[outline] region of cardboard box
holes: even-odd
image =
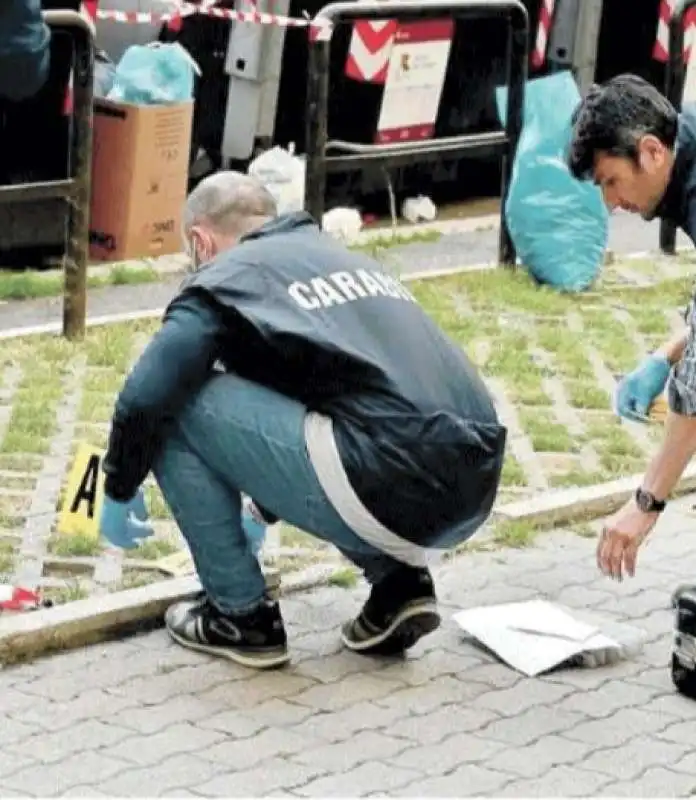
[[[90,255],[93,260],[110,261],[157,256],[180,252],[182,248],[181,217],[187,191],[193,108],[192,102],[169,105],[144,106],[123,104],[100,99],[95,100],[90,235]]]

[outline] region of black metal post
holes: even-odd
[[[503,132],[464,135],[426,141],[385,145],[366,145],[328,140],[328,101],[330,54],[330,36],[310,36],[306,114],[306,165],[305,208],[320,222],[324,210],[326,175],[328,171],[344,171],[360,169],[367,163],[383,166],[411,163],[476,152],[499,154],[503,159],[499,259],[501,263],[515,264],[516,255],[505,220],[504,207],[515,156],[523,122],[524,94],[527,72],[528,15],[521,0],[430,0],[426,2],[410,0],[373,0],[369,3],[355,2],[334,2],[322,8],[313,20],[317,30],[325,32],[342,23],[364,20],[389,18],[403,20],[431,19],[450,16],[456,18],[504,17],[509,27],[506,73],[508,90],[507,114]],[[349,156],[327,156],[327,149],[341,150]]]
[[[696,0],[682,0],[675,8],[670,20],[669,31],[668,61],[666,68],[665,95],[677,111],[681,110],[685,76],[685,68],[683,55],[684,47],[684,22],[686,14],[691,8],[696,7]],[[660,220],[660,248],[664,254],[673,256],[676,252],[676,245],[677,227],[672,221]]]
[[[87,271],[89,252],[89,227],[91,192],[92,146],[92,113],[94,58],[94,42],[92,29],[88,21],[77,12],[65,10],[44,12],[44,19],[54,31],[63,29],[71,36],[74,48],[73,77],[73,97],[70,136],[69,171],[72,186],[67,198],[68,204],[67,232],[64,267],[63,335],[70,340],[84,337],[86,322]]]
[[[328,106],[330,51],[330,41],[310,41],[308,64],[308,79],[306,105],[306,141],[305,145],[306,157],[305,208],[320,225],[324,207],[326,179],[326,149],[328,138]]]
[[[502,163],[501,198],[499,245],[499,264],[516,266],[516,252],[507,224],[505,210],[516,152],[523,125],[525,87],[527,78],[528,42],[526,26],[522,30],[511,22],[508,28],[508,45],[506,79],[508,90],[508,97],[505,130],[507,138],[507,149]]]

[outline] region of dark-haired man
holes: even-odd
[[[593,180],[601,189],[607,206],[639,214],[646,220],[659,218],[671,220],[696,243],[696,109],[687,107],[679,115],[668,100],[646,81],[634,75],[620,75],[599,86],[592,87],[575,112],[569,158],[570,171],[578,178]],[[600,570],[620,581],[624,573],[634,574],[639,547],[652,529],[683,472],[696,450],[696,313],[692,302],[684,332],[647,358],[618,385],[616,398],[617,412],[626,418],[645,419],[652,401],[668,386],[669,413],[662,446],[649,465],[641,485],[636,488],[635,496],[606,523],[598,544],[597,555]]]

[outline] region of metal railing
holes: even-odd
[[[44,11],[43,16],[53,34],[68,34],[72,40],[74,49],[72,92],[73,96],[70,126],[68,173],[67,179],[27,183],[0,187],[0,206],[16,206],[21,217],[23,203],[29,208],[35,204],[46,201],[57,201],[49,207],[51,213],[58,213],[67,208],[67,223],[65,230],[63,318],[63,335],[70,340],[84,336],[86,320],[86,295],[91,187],[92,135],[92,105],[94,54],[93,32],[89,22],[76,11],[68,10]],[[37,131],[27,135],[37,137]]]
[[[514,160],[523,122],[524,97],[528,58],[528,16],[525,6],[518,0],[429,0],[425,3],[412,0],[373,0],[369,2],[336,2],[323,7],[313,20],[318,30],[328,30],[342,23],[364,20],[397,19],[401,21],[413,21],[446,17],[457,19],[498,17],[507,20],[506,84],[508,88],[506,121],[502,131],[460,135],[414,142],[367,145],[328,139],[328,102],[330,62],[330,37],[317,36],[310,40],[308,74],[306,124],[306,164],[305,207],[319,222],[324,210],[327,173],[355,171],[370,165],[392,167],[466,155],[500,155],[502,159],[500,239],[499,244],[499,263],[515,265],[515,250],[505,219],[505,207]],[[328,155],[329,151],[337,151],[340,155]]]
[[[677,111],[681,110],[686,73],[686,67],[684,61],[684,21],[687,13],[696,6],[696,0],[682,0],[674,9],[669,26],[669,54],[666,71],[665,88],[665,95]],[[677,227],[672,221],[660,220],[660,248],[666,255],[675,255],[676,249]]]

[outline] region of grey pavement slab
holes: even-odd
[[[0,796],[143,797],[329,796],[522,797],[569,796],[687,797],[696,791],[696,761],[693,748],[696,703],[674,693],[668,670],[673,620],[669,607],[670,593],[679,582],[693,580],[696,563],[696,495],[672,503],[641,555],[638,577],[616,585],[595,571],[593,540],[567,531],[547,532],[529,549],[469,553],[437,567],[436,576],[445,622],[440,630],[423,640],[404,661],[368,660],[340,649],[337,632],[342,621],[358,609],[367,589],[324,588],[283,600],[294,663],[283,671],[260,674],[181,649],[160,632],[80,650],[0,671]],[[596,611],[647,631],[647,644],[638,656],[607,667],[558,671],[533,679],[517,674],[464,639],[450,617],[459,608],[535,597],[560,602],[579,610]]]

